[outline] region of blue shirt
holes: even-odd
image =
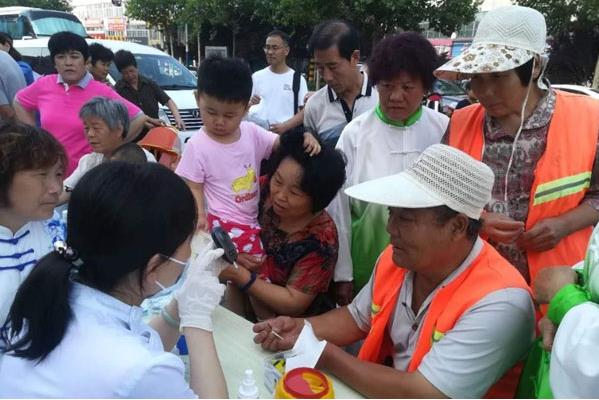
[[[45,221],[33,221],[26,224],[14,233],[7,227],[0,225],[0,326],[3,325],[18,288],[35,266],[37,261],[53,249],[53,243],[57,240],[64,240],[64,228],[58,219],[58,215],[56,213],[53,218]]]

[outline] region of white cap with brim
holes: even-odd
[[[482,73],[502,72],[514,69],[528,62],[536,55],[541,55],[545,52],[546,44],[546,24],[543,15],[539,12],[531,8],[518,6],[505,6],[487,12],[480,22],[471,46],[463,51],[460,55],[452,59],[437,69],[434,74],[437,78],[450,80],[465,79],[469,74]]]
[[[444,205],[473,219],[478,220],[481,215],[486,204],[490,202],[494,179],[494,174],[488,166],[456,148],[440,144],[436,144],[426,149],[410,168],[398,174],[369,181],[353,186],[345,190],[346,195],[356,199],[385,206],[403,208],[426,208]]]

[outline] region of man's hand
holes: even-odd
[[[536,302],[540,304],[548,304],[559,290],[566,285],[576,283],[577,281],[577,275],[571,267],[551,267],[540,270],[533,284],[535,297]]]
[[[312,133],[306,131],[304,134],[304,142],[303,144],[305,152],[312,156],[319,154],[321,150],[321,146],[317,139],[312,135]]]
[[[288,130],[289,130],[286,124],[284,123],[272,123],[269,128],[271,132],[275,133],[280,135],[284,133]]]
[[[542,342],[543,348],[547,351],[551,351],[553,343],[557,328],[548,317],[544,316],[539,322],[539,330],[541,334],[542,338]]]
[[[259,104],[261,100],[261,97],[257,95],[255,95],[250,98],[249,104],[250,108],[251,106]]]
[[[254,338],[255,343],[261,344],[262,348],[273,351],[278,351],[291,349],[295,343],[304,326],[303,319],[297,319],[285,316],[281,316],[276,318],[267,320],[254,325],[253,330],[256,334]],[[282,339],[277,337],[277,333]]]
[[[522,249],[540,252],[552,249],[560,242],[562,238],[568,234],[565,224],[561,222],[560,217],[556,218],[548,218],[540,221],[529,230],[523,233],[518,241],[518,244]]]
[[[482,234],[491,240],[501,243],[512,243],[516,241],[524,231],[525,224],[520,221],[516,221],[509,217],[503,214],[489,212],[491,213],[486,213],[481,217],[482,225]]]
[[[336,302],[339,306],[343,306],[347,305],[352,302],[353,296],[353,281],[347,282],[334,282],[335,296]]]
[[[178,130],[185,130],[186,128],[184,121],[179,117],[180,118],[176,118],[176,123],[175,125]]]
[[[259,257],[245,253],[239,253],[236,261],[239,265],[244,267],[250,271],[258,272],[264,261],[266,257]]]

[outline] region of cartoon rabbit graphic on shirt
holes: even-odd
[[[253,187],[254,182],[256,182],[256,173],[254,168],[250,165],[245,165],[246,173],[244,176],[234,179],[232,183],[232,188],[235,193],[238,193],[242,191],[251,191]]]

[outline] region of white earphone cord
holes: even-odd
[[[520,120],[520,124],[513,143],[510,158],[507,167],[504,182],[504,201],[506,202],[506,206],[509,210],[508,195],[508,187],[509,175],[516,149],[518,140],[524,125],[524,116],[527,104],[531,90],[532,86],[535,63],[536,61],[534,56],[533,59],[533,63],[526,96],[521,109]],[[538,77],[541,79],[541,76]]]

